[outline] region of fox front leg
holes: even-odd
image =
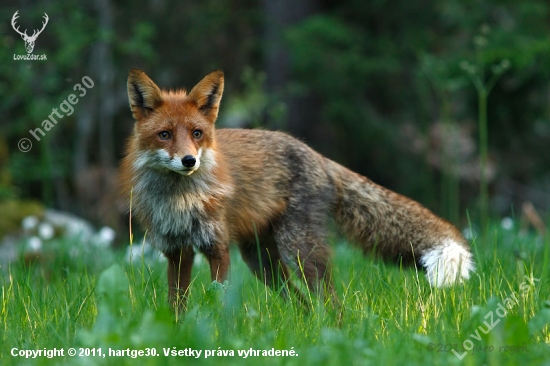
[[[229,249],[227,244],[216,244],[214,247],[206,249],[201,252],[205,255],[209,262],[211,273],[211,277],[212,281],[216,281],[222,283],[227,280],[228,273],[230,264],[230,260]]]
[[[173,309],[183,310],[184,308],[189,289],[190,280],[194,257],[194,252],[192,248],[184,248],[179,250],[165,254],[168,261],[168,277],[169,295],[168,297],[170,305]]]

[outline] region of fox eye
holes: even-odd
[[[202,131],[200,130],[197,130],[193,131],[193,137],[197,139],[201,138],[202,136]]]
[[[159,138],[162,140],[167,140],[171,138],[171,133],[168,131],[162,131],[158,133]]]

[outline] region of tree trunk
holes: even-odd
[[[263,0],[262,5],[266,16],[265,35],[265,68],[267,75],[267,89],[270,94],[280,98],[285,102],[287,109],[285,124],[281,126],[275,126],[272,121],[267,121],[271,128],[284,128],[300,138],[308,139],[308,124],[315,112],[314,104],[311,97],[291,95],[287,87],[291,79],[291,64],[290,55],[284,41],[284,33],[287,28],[300,22],[317,11],[320,7],[316,0]]]

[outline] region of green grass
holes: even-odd
[[[549,283],[550,239],[494,227],[486,239],[473,245],[478,272],[465,285],[442,289],[430,288],[422,272],[364,257],[349,246],[339,243],[334,245],[334,276],[337,290],[345,310],[340,324],[336,312],[314,300],[310,311],[306,311],[296,300],[285,301],[264,286],[252,276],[236,252],[232,253],[231,280],[226,289],[210,284],[208,267],[204,261],[195,267],[188,311],[176,319],[167,307],[165,263],[142,263],[132,265],[124,263],[122,255],[104,252],[72,257],[69,242],[56,249],[55,254],[29,267],[18,263],[2,269],[0,308],[0,364],[183,364],[221,364],[350,365],[480,365],[538,365],[550,360],[550,288]],[[147,357],[69,357],[66,352],[70,348],[96,349],[108,354],[108,349],[156,351],[161,356]],[[65,357],[27,359],[11,356],[12,348],[33,350],[63,348]],[[298,355],[285,357],[253,356],[242,358],[237,350],[292,350]],[[191,360],[184,356],[163,356],[164,348],[184,351],[190,349],[203,351],[200,358]],[[463,353],[463,345],[475,347],[460,361],[450,349]],[[533,286],[523,285],[526,275],[538,279]],[[499,305],[511,305],[506,316],[498,318],[503,312]],[[223,350],[235,352],[233,356],[216,355]],[[488,324],[498,322],[493,329],[484,334]],[[213,356],[204,358],[206,350],[213,351]],[[504,302],[517,297],[517,302]]]

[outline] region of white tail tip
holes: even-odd
[[[430,285],[440,287],[447,286],[462,282],[470,278],[470,272],[474,271],[475,267],[471,253],[464,246],[453,240],[447,239],[439,245],[432,248],[423,253],[419,261],[426,270],[426,276]]]

